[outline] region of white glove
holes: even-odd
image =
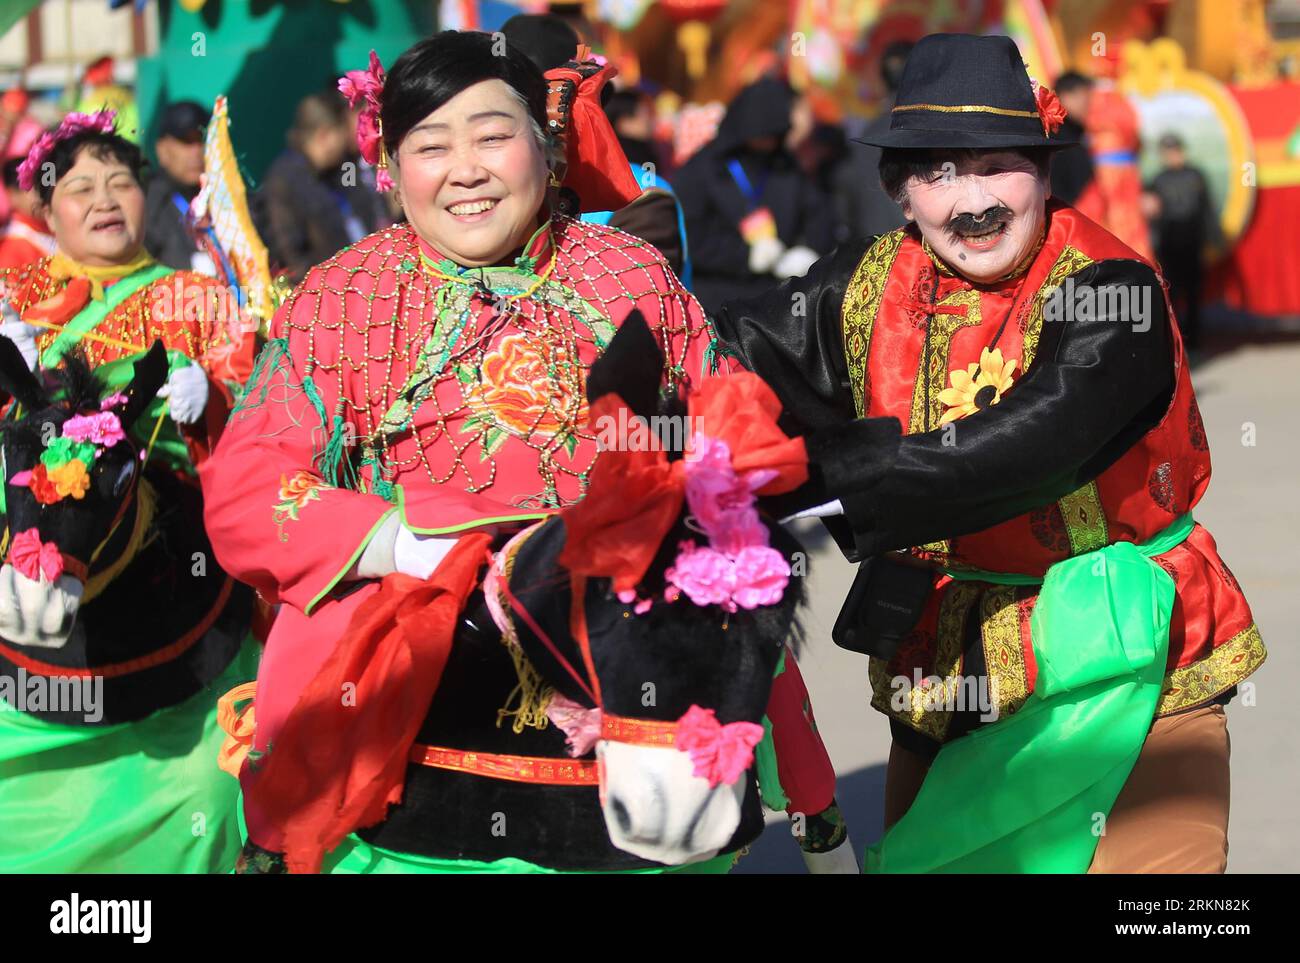
[[[753,243],[749,247],[749,253],[748,266],[751,273],[758,274],[765,274],[770,272],[785,252],[785,245],[777,238],[764,238]]]
[[[772,269],[772,273],[779,278],[803,277],[807,272],[820,258],[819,254],[806,246],[798,245],[785,251]]]
[[[209,387],[207,375],[203,368],[194,361],[189,365],[174,372],[169,376],[166,383],[158,392],[158,397],[168,398],[171,418],[179,424],[191,424],[197,421],[205,409],[209,395]]]
[[[67,575],[61,575],[53,585],[46,581],[29,579],[8,564],[0,568],[0,636],[10,643],[48,648],[61,648],[66,644],[73,627],[84,588],[81,582]]]
[[[36,340],[42,329],[22,321],[17,312],[7,300],[0,303],[0,316],[4,319],[0,323],[0,335],[9,338],[18,348],[31,371],[36,369],[39,355]]]
[[[458,541],[455,537],[421,536],[402,525],[397,532],[393,547],[394,570],[426,580]]]

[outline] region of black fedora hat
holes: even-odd
[[[861,138],[862,143],[885,148],[944,149],[988,149],[1022,147],[1066,147],[1078,143],[1074,138],[1046,132],[1049,125],[1040,111],[1039,101],[1015,42],[1009,37],[956,34],[931,34],[918,41],[906,61],[888,130]],[[1058,117],[1048,117],[1054,131],[1065,114],[1062,110]],[[1049,90],[1041,96],[1060,107]]]

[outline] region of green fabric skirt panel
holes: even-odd
[[[1195,524],[1187,514],[1145,543],[1118,542],[1053,565],[1045,575],[1031,621],[1031,639],[1039,675],[1033,692],[1019,711],[947,744],[939,751],[910,809],[866,855],[866,872],[1079,873],[1087,871],[1106,819],[1139,754],[1153,719],[1164,678],[1175,589],[1171,577],[1151,559],[1183,542]],[[1037,580],[988,572],[953,572],[954,577],[1010,584],[1036,584]]]
[[[232,687],[255,678],[260,647],[250,639],[220,678],[189,700],[137,722],[101,727],[56,725],[5,707],[0,714],[0,873],[225,873],[233,868],[241,843],[236,814],[239,782],[217,767],[217,753],[225,738],[216,721],[217,699]]]
[[[516,858],[506,858],[490,862],[439,859],[381,849],[351,835],[325,859],[321,872],[332,874],[445,874],[468,873],[497,874],[570,874],[563,871],[547,868]],[[708,860],[679,867],[623,871],[619,874],[726,874],[737,860],[735,854],[723,854]]]

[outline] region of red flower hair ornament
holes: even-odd
[[[357,143],[363,158],[377,170],[375,187],[382,192],[390,190],[395,186],[388,172],[388,160],[383,141],[380,113],[382,93],[386,80],[386,75],[377,53],[372,49],[368,69],[348,71],[338,82],[338,89],[348,101],[350,107],[354,108],[363,103],[357,123]]]

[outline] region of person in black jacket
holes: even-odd
[[[194,101],[180,101],[168,105],[162,114],[155,150],[160,168],[151,175],[146,191],[145,247],[157,261],[178,270],[193,270],[212,275],[216,275],[216,268],[208,254],[200,250],[186,221],[185,211],[199,190],[204,167],[204,136],[211,115]]]
[[[312,267],[381,226],[385,221],[381,198],[364,184],[353,151],[352,121],[345,101],[335,90],[304,97],[297,109],[294,125],[287,138],[289,146],[268,168],[262,190],[267,230],[266,241],[274,262],[296,283]]]
[[[804,175],[784,145],[795,97],[788,84],[766,77],[743,89],[728,109],[715,138],[685,164],[674,177],[674,187],[684,211],[694,273],[693,291],[707,311],[718,309],[727,299],[761,292],[783,278],[800,276],[835,243],[836,221],[830,200]]]

